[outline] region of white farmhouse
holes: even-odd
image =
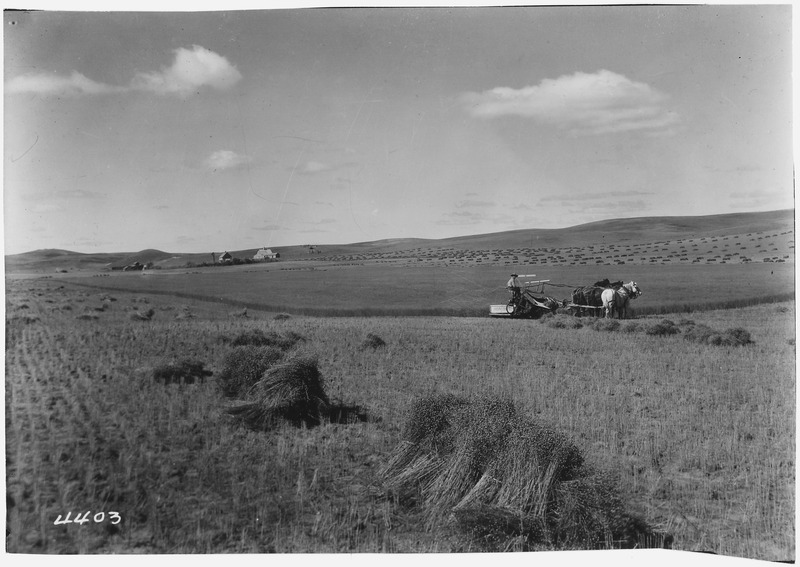
[[[280,257],[280,253],[274,252],[268,248],[260,248],[254,256],[252,260],[259,261],[274,260]]]

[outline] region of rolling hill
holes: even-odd
[[[661,217],[646,217],[606,220],[560,229],[527,229],[440,239],[393,239],[345,244],[321,245],[312,251],[306,246],[274,247],[281,255],[281,263],[294,261],[343,263],[414,262],[418,265],[485,265],[489,263],[504,265],[548,263],[558,265],[605,264],[794,262],[794,210],[778,211],[701,216]],[[6,272],[11,273],[37,273],[59,271],[106,271],[137,262],[165,269],[187,267],[211,262],[211,253],[172,253],[151,249],[134,252],[88,254],[54,249],[47,249],[6,256]],[[257,249],[230,251],[235,258],[252,258]]]

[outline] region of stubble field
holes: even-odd
[[[559,316],[531,322],[469,317],[274,318],[274,314],[249,311],[247,317],[229,305],[138,292],[94,290],[49,278],[7,281],[6,368],[6,442],[8,495],[8,551],[23,553],[437,552],[480,550],[479,545],[447,523],[423,529],[422,511],[384,490],[379,473],[401,440],[408,410],[418,398],[435,393],[509,398],[525,412],[571,438],[591,465],[612,472],[627,506],[651,526],[674,537],[672,548],[769,560],[794,559],[795,395],[794,302],[665,316],[681,331],[671,335],[647,332],[664,317],[637,320],[638,328],[595,329],[589,321]],[[364,409],[367,420],[298,429],[288,424],[271,431],[250,431],[223,411],[232,404],[216,387],[234,336],[255,329],[304,337],[295,348],[315,356],[329,398]],[[214,372],[204,383],[166,385],[153,379],[155,368],[188,358]],[[740,347],[686,341],[690,326],[703,324],[717,330],[746,329],[753,341]],[[364,347],[369,333],[384,339],[385,347]],[[132,318],[131,313],[151,311],[151,317]]]

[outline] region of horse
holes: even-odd
[[[597,287],[618,289],[622,286],[624,282],[620,280],[620,281],[611,282],[608,278],[603,279],[596,282],[591,286]]]
[[[603,288],[596,286],[584,286],[573,290],[572,295],[572,302],[576,307],[576,316],[584,316],[589,313],[596,314],[596,309],[591,309],[591,307],[598,307],[602,306],[600,295]]]
[[[574,289],[572,295],[572,303],[578,306],[576,313],[579,317],[587,314],[587,310],[593,316],[600,316],[600,308],[603,307],[602,294],[606,289],[618,289],[622,287],[623,281],[611,282],[607,279],[593,283],[593,285]]]
[[[611,289],[607,289],[602,292],[602,302],[606,318],[613,318],[615,308],[619,319],[623,319],[627,317],[627,308],[630,300],[638,297],[642,292],[637,283],[632,281],[627,284],[622,285],[618,290]]]

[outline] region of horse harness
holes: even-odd
[[[632,288],[635,286],[632,284],[625,284],[618,289],[616,293],[621,293],[625,296],[631,299],[635,299],[639,294],[633,289],[629,289],[628,286]]]

